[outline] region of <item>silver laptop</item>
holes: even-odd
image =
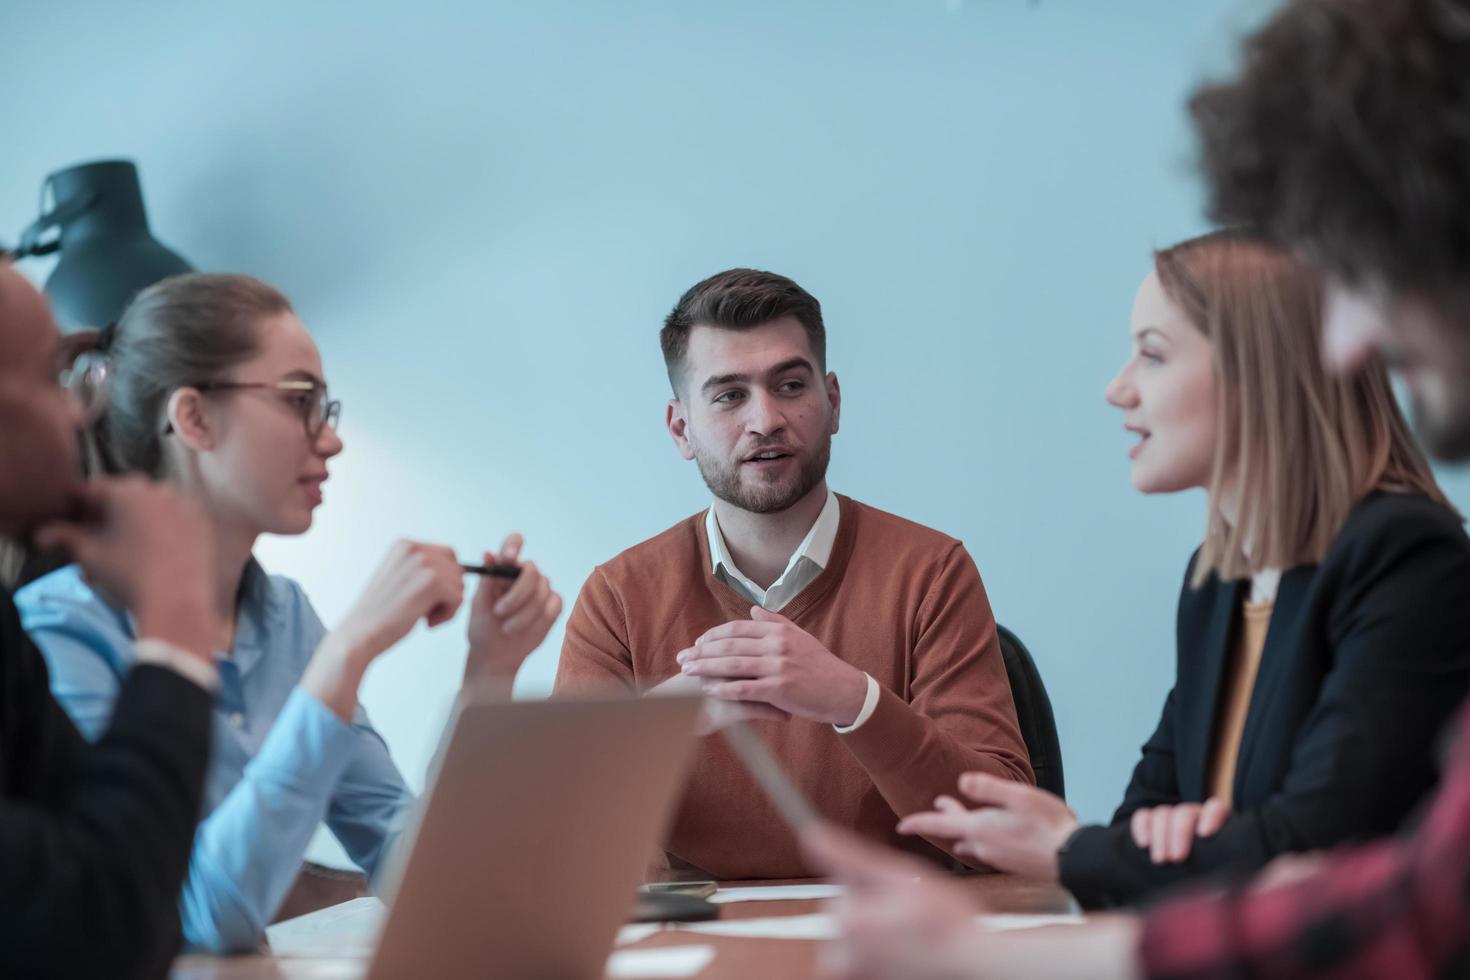
[[[616,931],[626,919],[657,843],[664,838],[694,752],[698,697],[675,697],[517,702],[478,696],[459,705],[411,839],[403,842],[403,860],[367,973],[368,980],[409,977],[462,978],[601,978]]]

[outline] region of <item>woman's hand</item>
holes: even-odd
[[[514,581],[483,575],[472,600],[468,631],[469,651],[465,672],[465,684],[480,680],[511,681],[528,655],[539,646],[562,611],[563,601],[534,563],[519,563],[520,573]],[[486,564],[516,565],[523,545],[522,535],[513,533],[504,540],[499,554],[485,553]]]
[[[931,839],[957,839],[955,854],[968,854],[995,868],[1050,881],[1058,880],[1057,853],[1078,826],[1078,819],[1060,798],[1042,789],[980,773],[967,773],[960,778],[960,790],[971,800],[984,806],[972,811],[950,796],[937,797],[935,811],[913,814],[899,821],[899,833],[921,835]]]
[[[433,628],[454,617],[463,601],[463,574],[452,548],[401,539],[391,547],[353,607],[319,647],[300,683],[345,722],[351,720],[357,704],[357,689],[367,668],[375,658],[404,638],[420,619]]]
[[[1210,837],[1223,826],[1230,814],[1230,807],[1221,798],[1213,797],[1203,803],[1184,803],[1139,809],[1132,814],[1130,825],[1133,840],[1139,848],[1149,850],[1152,861],[1156,864],[1179,863],[1188,859],[1195,837]]]

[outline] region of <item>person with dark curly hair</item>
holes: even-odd
[[[1203,86],[1191,99],[1215,218],[1260,227],[1310,257],[1329,278],[1326,356],[1337,370],[1352,371],[1375,347],[1409,386],[1419,434],[1431,451],[1444,459],[1470,459],[1470,230],[1470,4],[1463,0],[1297,0],[1247,42],[1240,80]]]
[[[57,368],[63,342],[43,298],[0,252],[0,538],[60,548],[77,560],[91,583],[115,597],[137,629],[130,653],[139,665],[118,692],[117,710],[94,745],[87,743],[49,690],[47,665],[33,638],[23,627],[10,591],[0,586],[0,976],[36,978],[150,978],[166,976],[181,939],[177,901],[205,792],[211,736],[210,706],[219,681],[214,652],[219,625],[204,589],[194,587],[214,561],[203,511],[169,489],[122,477],[82,483],[75,430],[105,402],[107,385],[92,374],[86,384],[61,385]]]
[[[1189,104],[1201,138],[1214,218],[1259,229],[1311,259],[1328,279],[1322,346],[1328,365],[1346,373],[1381,357],[1410,392],[1416,426],[1432,452],[1444,459],[1470,459],[1470,0],[1290,0],[1248,43],[1237,79],[1200,88]],[[1467,704],[1451,730],[1441,783],[1415,830],[1403,836],[1322,856],[1285,857],[1248,883],[1173,899],[1141,917],[1108,915],[1083,925],[995,934],[979,931],[962,893],[915,880],[911,863],[829,830],[806,841],[816,858],[851,886],[840,912],[842,935],[831,956],[843,976],[961,977],[1360,978],[1470,977],[1470,708]]]

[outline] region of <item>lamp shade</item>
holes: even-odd
[[[190,271],[192,266],[153,237],[148,226],[137,168],[131,161],[117,160],[83,164],[53,173],[45,180],[54,202],[52,210],[37,221],[37,226],[59,229],[60,259],[44,287],[59,323],[66,330],[102,326],[116,319],[137,292],[165,277]]]

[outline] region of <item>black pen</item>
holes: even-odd
[[[487,566],[461,562],[460,567],[464,572],[478,575],[510,579],[517,579],[522,569],[515,565],[495,564]]]

